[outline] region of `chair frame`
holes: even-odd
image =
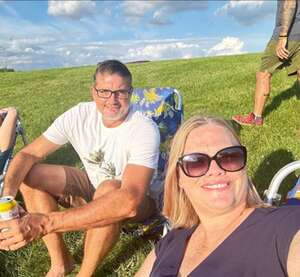
[[[2,196],[4,183],[4,178],[7,172],[9,165],[9,164],[13,157],[13,150],[16,144],[17,138],[19,136],[21,136],[24,146],[28,144],[28,140],[23,127],[21,123],[21,120],[18,118],[16,122],[16,135],[12,145],[12,150],[10,154],[6,160],[4,166],[3,171],[0,176],[0,197]]]
[[[300,169],[300,160],[298,161],[292,162],[288,164],[279,170],[275,175],[271,181],[269,188],[265,191],[264,195],[265,195],[264,201],[269,204],[279,203],[281,199],[281,195],[277,193],[282,182],[288,175],[296,170]]]

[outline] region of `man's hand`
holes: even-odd
[[[281,59],[288,59],[289,56],[289,52],[286,47],[287,45],[287,37],[279,37],[278,42],[276,48],[276,52],[277,56]]]
[[[45,214],[40,214],[34,213],[36,214],[27,214],[21,218],[5,221],[0,222],[0,249],[5,250],[15,250],[20,248],[24,246],[30,242],[45,235],[46,234],[45,227],[48,218]]]

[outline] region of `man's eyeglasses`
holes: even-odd
[[[127,89],[116,90],[114,91],[107,89],[97,89],[95,86],[94,88],[96,92],[98,97],[108,99],[106,98],[110,98],[112,94],[114,94],[120,99],[128,99],[133,90],[133,88]]]
[[[212,160],[215,160],[220,168],[226,171],[233,172],[238,171],[244,168],[246,164],[247,156],[247,149],[243,146],[232,146],[219,150],[212,158],[206,154],[202,153],[192,153],[184,155],[178,159],[178,164],[181,168],[183,170],[184,174],[190,177],[199,177],[205,175],[208,171]]]

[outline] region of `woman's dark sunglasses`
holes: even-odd
[[[190,177],[199,177],[205,175],[208,171],[212,160],[215,160],[220,168],[226,171],[233,172],[238,171],[244,168],[246,164],[247,156],[247,149],[243,146],[232,146],[219,150],[212,158],[206,154],[202,153],[192,153],[184,155],[178,159],[178,164],[181,168],[183,170],[184,174]]]

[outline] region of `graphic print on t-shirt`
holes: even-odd
[[[113,163],[109,161],[105,161],[104,156],[105,158],[105,152],[100,149],[97,152],[97,150],[91,153],[89,153],[89,158],[85,158],[86,161],[91,164],[96,165],[98,166],[101,171],[102,171],[106,178],[111,179],[115,179],[116,175],[116,167]]]

